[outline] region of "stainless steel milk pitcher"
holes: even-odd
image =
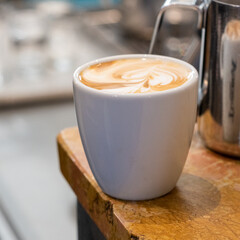
[[[157,36],[165,11],[172,7],[189,8],[198,11],[198,25],[197,27],[201,29],[202,35],[199,74],[199,100],[198,123],[198,131],[205,145],[211,149],[221,153],[233,156],[240,157],[240,0],[167,0],[162,7],[158,15],[153,34],[149,52],[153,53],[154,46]]]

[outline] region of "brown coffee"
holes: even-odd
[[[162,91],[178,87],[185,83],[189,79],[191,78],[193,71],[189,67],[177,62],[169,60],[162,60],[151,58],[135,58],[133,59],[122,59],[106,62],[96,64],[89,67],[82,71],[79,76],[80,81],[87,86],[106,92],[117,93],[145,93]]]

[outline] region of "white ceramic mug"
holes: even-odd
[[[91,169],[95,178],[99,185],[106,194],[116,198],[128,200],[145,200],[155,198],[164,195],[173,189],[182,172],[188,153],[191,142],[196,117],[197,99],[198,74],[194,67],[185,62],[172,58],[154,55],[133,54],[131,55],[122,55],[103,58],[88,63],[81,66],[75,71],[73,84],[74,90],[74,99],[79,130],[86,155]],[[98,63],[120,59],[133,58],[142,58],[144,57],[177,62],[192,69],[193,73],[191,79],[179,87],[159,92],[151,93],[117,94],[104,92],[88,87],[79,81],[79,73],[83,70],[91,65]]]

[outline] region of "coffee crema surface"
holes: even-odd
[[[182,64],[168,59],[140,58],[132,59],[121,59],[92,65],[85,69],[79,74],[79,78],[82,83],[92,88],[106,92],[115,93],[146,93],[162,91],[178,87],[182,85],[192,77],[193,70]]]

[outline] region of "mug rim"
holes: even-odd
[[[188,63],[182,60],[175,58],[161,55],[147,54],[123,54],[121,55],[115,55],[96,59],[88,62],[80,66],[74,71],[73,78],[73,85],[77,86],[86,91],[87,92],[98,95],[107,96],[121,97],[123,98],[132,97],[136,98],[137,97],[145,97],[162,96],[168,94],[174,93],[185,89],[189,87],[194,84],[194,82],[198,81],[199,76],[198,72],[195,67]],[[81,71],[92,65],[105,62],[112,61],[120,59],[133,59],[136,58],[148,58],[164,60],[168,60],[179,63],[190,68],[193,73],[190,79],[181,85],[177,87],[169,89],[163,91],[159,91],[146,93],[117,93],[100,91],[96,89],[90,87],[82,83],[79,79],[79,75]]]

